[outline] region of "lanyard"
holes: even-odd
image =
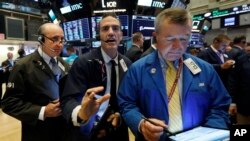
[[[178,66],[178,71],[177,69],[176,77],[172,86],[170,90],[170,92],[168,98],[168,103],[169,103],[173,95],[178,82],[179,77],[180,79],[180,75],[182,68],[183,64],[182,66],[183,62],[183,60],[184,59],[180,58]]]

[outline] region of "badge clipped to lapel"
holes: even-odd
[[[187,59],[183,61],[184,63],[194,75],[199,74],[197,73],[201,72],[201,70],[199,66],[190,58]]]
[[[128,69],[126,64],[124,60],[122,59],[119,61],[122,68],[125,73]]]

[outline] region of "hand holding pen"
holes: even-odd
[[[167,125],[164,123],[165,122],[158,119],[152,118],[147,118],[143,117],[142,116],[143,120],[140,125],[140,130],[146,140],[154,141],[159,140],[160,136],[164,133],[166,132],[170,133],[167,130]]]

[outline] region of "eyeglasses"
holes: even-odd
[[[50,38],[44,35],[43,36],[48,39],[54,43],[59,43],[64,44],[65,43],[65,39],[63,38],[59,39],[61,38],[55,37]]]

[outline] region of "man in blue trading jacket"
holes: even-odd
[[[117,52],[118,46],[122,38],[121,24],[114,14],[108,14],[103,16],[102,20],[100,22],[100,33],[101,47],[77,58],[72,66],[67,78],[65,85],[66,86],[63,92],[62,101],[63,113],[67,120],[73,124],[73,125],[74,141],[92,140],[105,141],[128,141],[128,128],[122,120],[119,111],[116,99],[116,89],[119,85],[119,82],[131,63],[129,59]],[[112,74],[116,71],[116,75],[112,75]],[[111,96],[108,101],[109,96],[109,92]],[[113,76],[117,77],[112,80]]]
[[[195,57],[185,53],[188,44],[192,26],[192,18],[186,10],[175,8],[170,8],[163,11],[156,17],[155,26],[157,45],[157,50],[131,65],[129,69],[123,78],[118,91],[118,103],[120,107],[122,116],[127,124],[135,135],[138,140],[150,140],[154,141],[158,140],[165,141],[168,135],[163,133],[164,128],[168,128],[170,132],[174,133],[198,126],[206,126],[218,128],[228,128],[229,123],[228,110],[231,100],[229,95],[216,72],[211,65]],[[152,122],[144,119],[147,118]]]
[[[21,121],[22,125],[22,141],[71,141],[67,123],[65,119],[63,118],[59,100],[59,90],[58,79],[63,76],[68,72],[69,68],[68,64],[62,60],[62,58],[58,57],[62,50],[64,41],[64,34],[61,27],[52,23],[45,23],[39,28],[38,33],[39,35],[38,40],[41,44],[37,51],[23,58],[16,63],[10,75],[7,87],[6,92],[3,98],[2,105],[3,111]]]

